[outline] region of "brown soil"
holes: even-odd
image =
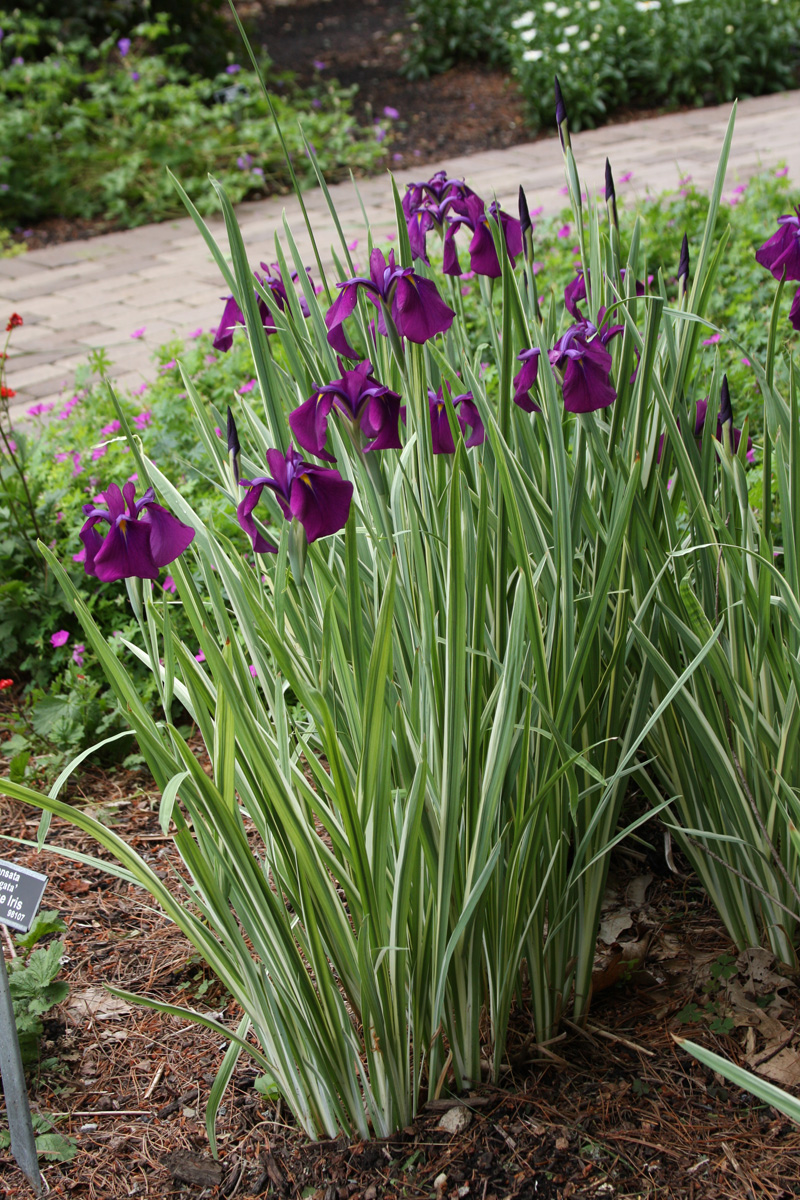
[[[598,942],[595,1000],[587,1029],[566,1026],[554,1043],[534,1048],[524,1009],[513,1019],[506,1073],[499,1087],[486,1084],[466,1096],[445,1098],[392,1138],[370,1143],[338,1141],[309,1145],[286,1112],[254,1091],[255,1070],[241,1060],[218,1120],[219,1162],[211,1160],[203,1122],[204,1106],[222,1054],[218,1037],[200,1028],[141,1009],[80,1011],[74,1000],[87,994],[102,1002],[104,984],[216,1013],[232,1029],[239,1010],[170,924],[147,906],[144,894],[110,875],[54,856],[43,859],[9,839],[35,837],[37,812],[0,797],[0,855],[49,873],[44,906],[57,909],[68,923],[64,973],[73,998],[50,1015],[43,1055],[49,1063],[30,1079],[33,1110],[54,1117],[60,1131],[76,1140],[80,1151],[70,1164],[41,1164],[50,1195],[98,1200],[137,1195],[159,1197],[285,1197],[291,1200],[507,1200],[593,1200],[617,1197],[689,1200],[779,1200],[800,1194],[800,1133],[790,1122],[705,1070],[676,1045],[672,1034],[691,1036],[737,1061],[770,1056],[756,1013],[765,1010],[787,1030],[779,1051],[796,1067],[800,998],[793,983],[762,953],[738,958],[731,979],[719,981],[713,972],[731,947],[693,878],[670,875],[659,861],[619,856],[611,873],[609,915],[631,919],[612,946]],[[167,881],[175,876],[176,854],[157,823],[157,798],[145,771],[97,772],[70,786],[71,801],[104,817]],[[0,1152],[0,1196],[28,1200],[31,1191],[8,1153]],[[75,828],[55,821],[50,842],[94,855],[98,849]],[[445,1110],[455,1105],[468,1109],[469,1125],[456,1136],[437,1128]],[[691,1003],[707,1015],[691,1025],[680,1018]],[[712,1005],[715,1019],[727,1020],[728,1035],[711,1031]]]

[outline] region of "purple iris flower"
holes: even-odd
[[[296,519],[303,527],[308,543],[337,532],[345,526],[348,518],[353,491],[353,483],[343,480],[337,470],[318,466],[305,462],[290,443],[285,456],[275,449],[267,450],[267,464],[271,474],[239,482],[250,490],[237,509],[237,518],[241,527],[250,537],[254,551],[258,553],[277,553],[277,547],[265,539],[258,530],[252,514],[265,487],[273,491],[285,518],[290,521]]]
[[[520,353],[517,357],[523,364],[521,371],[514,377],[513,382],[514,390],[513,401],[526,412],[541,412],[540,407],[531,399],[530,392],[536,381],[538,373],[539,357],[541,353],[540,348],[531,348]]]
[[[607,327],[600,332],[590,321],[580,321],[568,329],[548,354],[553,367],[561,373],[564,404],[567,411],[577,413],[593,412],[610,405],[616,398],[616,392],[609,377],[613,361],[605,343],[624,329],[621,325]]]
[[[429,389],[428,393],[431,425],[432,447],[434,455],[455,453],[455,446],[445,406],[450,403],[456,411],[456,415],[468,448],[482,444],[485,439],[485,428],[475,405],[472,391],[451,398],[449,385],[445,383],[437,392]],[[467,436],[468,428],[472,432]],[[446,389],[447,398],[443,395]]]
[[[780,280],[784,271],[788,280],[800,281],[800,205],[795,213],[778,217],[779,230],[761,246],[756,253],[757,262],[768,269],[776,279]]]
[[[316,387],[312,396],[289,415],[289,425],[297,441],[302,448],[329,462],[335,462],[335,458],[325,448],[328,431],[328,419],[333,408],[337,409],[355,425],[359,425],[366,440],[370,442],[366,450],[400,449],[399,422],[401,405],[400,396],[378,381],[372,374],[373,366],[366,360],[353,370],[345,370],[340,360],[343,377],[323,386]]]
[[[476,273],[492,278],[500,278],[501,268],[489,223],[489,216],[499,222],[503,233],[507,251],[513,266],[516,256],[522,253],[522,238],[520,221],[499,209],[496,202],[492,202],[487,211],[483,201],[473,193],[464,200],[453,202],[454,215],[445,235],[443,270],[446,274],[461,275],[453,239],[459,227],[463,224],[474,232],[469,247],[470,269]]]
[[[117,46],[121,57],[125,57],[130,52],[131,42],[130,38],[122,37],[117,41]]]
[[[227,296],[225,306],[212,346],[216,350],[224,352],[230,350],[233,340],[233,330],[237,324],[245,325],[244,315],[233,296]],[[276,307],[281,312],[288,312],[288,302],[287,289],[277,264],[272,264],[271,268],[262,262],[260,266],[265,273],[254,272],[255,277],[264,289],[270,291]],[[276,331],[276,324],[270,309],[260,294],[256,293],[258,309],[265,332],[269,334]],[[309,311],[304,295],[299,295],[299,303],[303,315],[308,319]],[[294,283],[299,277],[295,271],[291,276]]]
[[[342,326],[344,321],[353,311],[356,305],[358,288],[363,287],[375,305],[383,305],[390,310],[391,317],[399,334],[418,344],[424,343],[439,333],[449,329],[456,313],[442,300],[434,283],[409,269],[395,266],[394,251],[390,252],[388,261],[377,247],[370,255],[370,277],[353,277],[337,285],[340,290],[338,298],[325,315],[329,343],[340,355],[353,359],[359,356],[347,342]],[[383,335],[387,332],[382,308],[378,322],[378,329]]]
[[[723,417],[732,422],[733,418],[729,392],[726,398],[721,389],[721,406],[717,417],[716,428],[713,435],[717,441],[723,442]],[[696,402],[695,409],[694,436],[699,443],[702,438],[708,410],[708,400],[704,399]],[[733,427],[732,432],[733,452],[737,452],[741,440],[742,432],[741,428]],[[748,437],[746,456],[748,463],[754,464],[755,458],[752,438]],[[657,461],[661,462],[665,440],[665,435],[661,434],[657,454]],[[680,419],[676,423],[680,431]]]
[[[104,493],[107,509],[98,508],[91,504],[83,505],[87,519],[79,534],[85,548],[85,569],[87,574],[95,576],[103,582],[111,582],[124,578],[156,579],[160,568],[172,562],[184,552],[194,539],[195,530],[180,521],[155,501],[155,492],[149,487],[140,501],[135,501],[135,483],[128,481],[121,492],[116,484],[109,485]],[[106,521],[110,527],[104,538],[96,528],[98,521]]]
[[[430,205],[437,207],[443,205],[445,201],[462,200],[475,193],[461,180],[448,178],[446,171],[441,170],[426,181],[408,184],[402,200],[402,207],[407,220],[420,208]]]

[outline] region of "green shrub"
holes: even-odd
[[[228,10],[227,4],[217,0],[123,0],[33,0],[29,10],[38,17],[57,26],[59,40],[65,43],[78,38],[86,38],[95,46],[107,39],[128,36],[135,27],[158,16],[165,18],[170,30],[165,45],[179,47],[181,57],[191,57],[193,69],[206,73],[214,73],[224,67],[226,56],[239,42],[234,36],[231,23],[222,17]],[[31,58],[47,54],[47,38],[41,38],[31,46]]]
[[[224,182],[234,201],[267,195],[289,187],[290,175],[255,72],[236,63],[212,78],[202,78],[179,65],[170,49],[156,55],[133,49],[122,59],[112,38],[95,48],[84,39],[60,47],[50,31],[51,51],[41,62],[30,62],[17,52],[33,22],[14,13],[0,12],[0,22],[5,32],[0,48],[3,70],[0,74],[0,225],[14,226],[54,216],[110,219],[126,228],[176,215],[183,210],[165,170],[168,165],[192,193],[202,213],[211,211],[214,204],[209,172]],[[296,91],[289,78],[270,73],[271,85],[280,92],[275,101],[299,178],[306,182],[315,178],[296,120],[302,110],[304,132],[316,150],[320,166],[330,175],[374,167],[385,153],[373,130],[360,130],[350,112],[351,92],[331,82],[307,92]],[[151,38],[160,40],[167,26],[160,24],[139,28]]]
[[[410,0],[408,9],[413,35],[406,71],[412,79],[444,71],[461,61],[482,61],[492,65],[506,65],[509,60],[506,32],[518,6],[518,0]]]
[[[548,0],[520,8],[508,28],[509,52],[534,128],[553,126],[553,76],[558,74],[567,104],[572,130],[595,126],[620,108],[713,104],[734,98],[783,90],[796,85],[800,42],[800,4],[793,0],[617,0]]]

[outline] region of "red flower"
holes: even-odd
[[[0,679],[0,690],[2,690],[13,686],[14,681],[11,679]]]
[[[21,316],[13,312],[6,327],[6,331],[9,332],[14,328],[23,325],[23,320]]]
[[[4,386],[0,386],[0,398],[4,399],[9,398],[13,398],[16,396],[16,392],[12,389],[8,387]]]

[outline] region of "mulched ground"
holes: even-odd
[[[287,1114],[254,1091],[255,1070],[241,1060],[218,1120],[220,1162],[211,1160],[203,1122],[204,1105],[223,1051],[217,1037],[201,1028],[111,1001],[103,983],[214,1013],[234,1028],[239,1011],[172,926],[148,907],[144,895],[110,875],[52,856],[45,860],[6,839],[34,837],[38,814],[0,797],[0,856],[47,871],[50,880],[43,904],[65,917],[69,998],[49,1019],[43,1055],[50,1063],[30,1080],[33,1110],[49,1115],[81,1148],[72,1163],[42,1165],[50,1195],[101,1200],[114,1197],[281,1197],[314,1200],[518,1200],[614,1197],[775,1200],[800,1195],[800,1129],[720,1080],[679,1049],[671,1034],[688,1035],[741,1062],[763,1059],[761,1069],[797,1082],[800,995],[793,981],[763,951],[728,959],[731,946],[689,874],[673,875],[656,859],[621,855],[614,861],[595,974],[597,993],[587,1028],[565,1027],[553,1043],[536,1049],[524,1011],[516,1013],[509,1042],[508,1069],[499,1087],[487,1085],[427,1107],[411,1126],[389,1139],[369,1143],[338,1141],[309,1145]],[[157,821],[157,797],[145,771],[94,771],[70,787],[71,802],[103,815],[167,881],[174,878],[175,854]],[[32,1194],[8,1153],[0,1153],[0,1196],[23,1199]],[[75,828],[54,821],[50,842],[94,854],[95,847]],[[459,1132],[448,1132],[439,1122],[453,1108]],[[702,1015],[693,1025],[680,1020],[691,1003]],[[723,1022],[730,1035],[713,1034],[711,1022]]]

